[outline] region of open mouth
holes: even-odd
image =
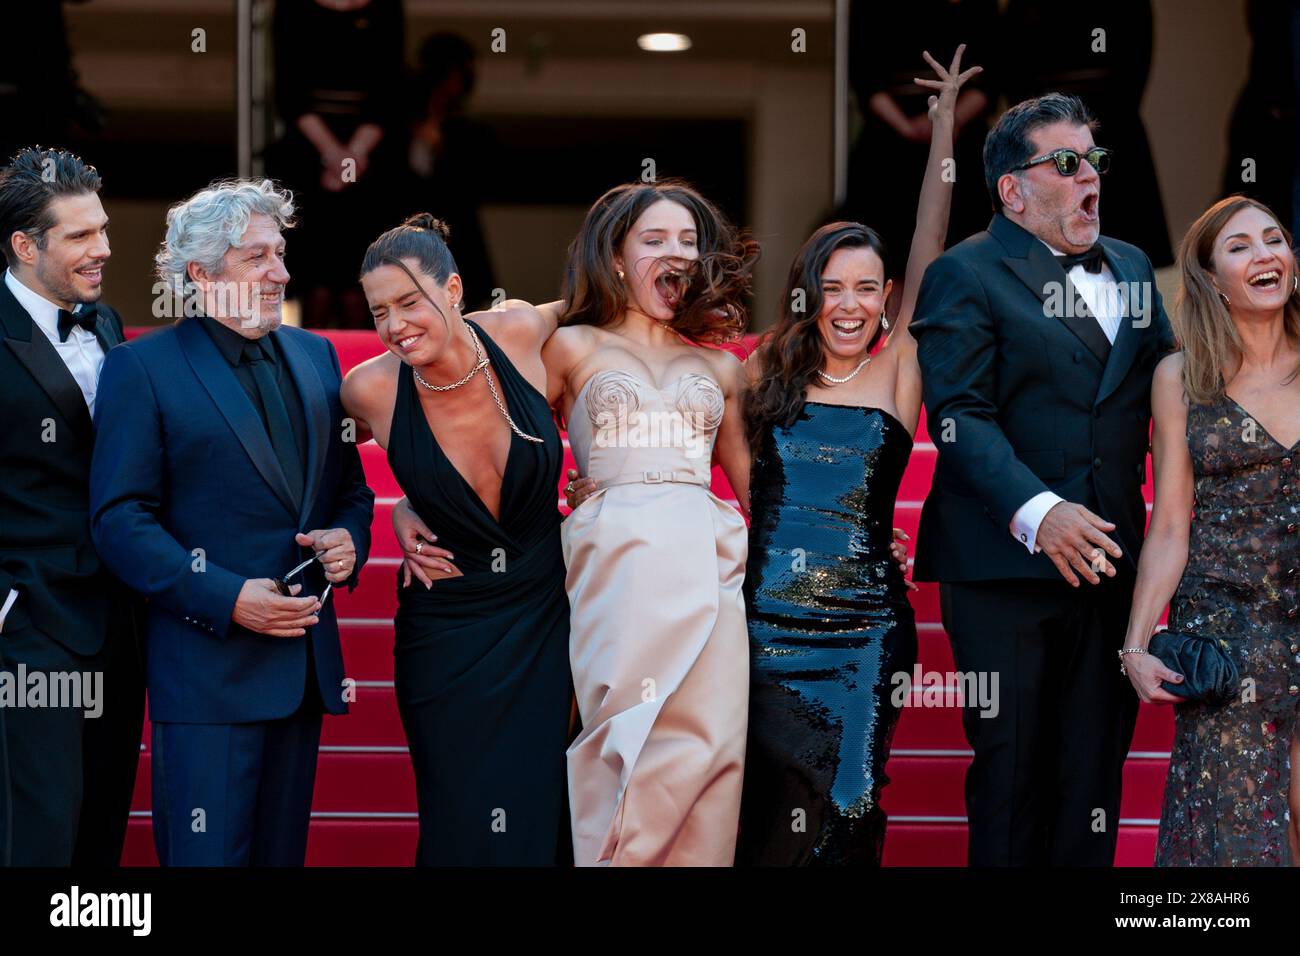
[[[401,351],[406,352],[413,348],[418,341],[422,338],[422,334],[417,333],[396,341],[396,344]]]
[[[1276,270],[1269,270],[1248,278],[1247,284],[1255,288],[1268,291],[1277,289],[1281,283],[1281,274]]]
[[[831,323],[837,338],[852,338],[856,336],[861,332],[865,325],[865,320],[861,319],[834,319]]]
[[[77,274],[93,283],[98,283],[102,281],[102,273],[103,263],[97,265],[84,267],[76,270]]]
[[[654,285],[656,290],[668,307],[675,310],[681,303],[689,286],[689,279],[684,273],[676,271],[666,271],[655,278]]]
[[[1082,217],[1087,221],[1094,221],[1098,218],[1099,196],[1097,193],[1090,193],[1082,199],[1079,207]]]

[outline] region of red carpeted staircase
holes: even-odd
[[[312,865],[411,865],[417,834],[414,782],[393,693],[392,620],[396,607],[394,580],[401,558],[390,523],[391,506],[401,495],[381,450],[371,442],[360,449],[365,471],[377,498],[371,554],[355,592],[335,592],[347,674],[358,682],[357,700],[346,717],[325,717],[307,862]],[[966,838],[963,781],[970,754],[956,707],[915,707],[904,710],[887,770],[892,780],[882,803],[890,816],[884,863],[897,866],[960,866],[965,864]],[[1117,864],[1143,867],[1151,864],[1173,726],[1172,709],[1143,705],[1125,772]],[[914,549],[921,506],[930,485],[936,454],[922,419],[897,505],[894,523],[911,535]],[[940,621],[937,586],[923,583],[912,598],[917,614],[922,670],[947,673],[956,669]],[[153,866],[156,862],[150,827],[150,732],[146,725],[124,864]],[[329,332],[345,371],[381,350],[372,332]],[[715,491],[727,500],[733,497],[723,477],[715,469]],[[573,462],[566,449],[566,468]]]

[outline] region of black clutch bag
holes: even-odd
[[[1162,682],[1162,688],[1172,694],[1187,700],[1214,705],[1223,705],[1233,700],[1240,691],[1237,665],[1224,644],[1220,640],[1191,632],[1166,630],[1154,635],[1148,644],[1148,653],[1154,655],[1168,668],[1184,676],[1182,683]]]

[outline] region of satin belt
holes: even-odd
[[[611,486],[637,483],[654,484],[670,482],[695,484],[705,488],[710,488],[710,481],[702,478],[690,471],[668,471],[646,470],[648,471],[623,473],[612,478],[598,482],[598,490]]]

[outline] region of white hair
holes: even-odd
[[[234,179],[216,182],[168,210],[166,236],[155,258],[157,277],[169,284],[186,282],[189,262],[198,263],[208,274],[220,274],[224,269],[223,260],[229,249],[238,248],[253,214],[263,214],[272,217],[280,229],[292,227],[294,209],[292,193],[269,180],[247,180]]]

